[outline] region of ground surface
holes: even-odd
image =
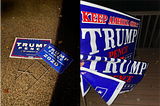
[[[79,55],[78,41],[75,40],[79,37],[79,33],[75,29],[71,32],[70,25],[66,19],[65,13],[62,7],[66,10],[67,3],[65,1],[63,4],[62,0],[30,0],[32,1],[24,0],[2,0],[1,3],[2,7],[1,28],[1,89],[1,105],[4,106],[50,106],[48,105],[61,106],[74,106],[79,105],[80,96],[79,95],[79,68],[79,64],[76,63],[77,60],[79,62],[79,58],[75,57]],[[48,39],[52,39],[52,44],[57,46],[61,50],[68,54],[68,55],[74,59],[74,62],[67,68],[63,74],[61,75],[57,72],[41,59],[38,60],[30,59],[8,58],[13,45],[15,37],[33,38]]]

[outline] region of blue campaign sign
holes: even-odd
[[[38,57],[39,56],[44,60],[58,72],[61,74],[73,60],[73,59],[63,52],[51,44],[50,43],[38,52],[37,53]]]
[[[149,64],[145,62],[134,61],[130,60],[119,59],[111,58],[96,56],[89,56],[81,55],[81,59],[84,60],[84,64],[83,67],[90,69],[103,74],[111,76],[117,78],[126,82],[121,91],[121,93],[132,90],[134,86],[138,84],[142,79],[144,75]],[[88,57],[90,58],[87,58]]]
[[[99,95],[103,98],[105,102],[109,105],[111,104],[119,93],[122,93],[127,92],[133,89],[133,87],[139,83],[142,79],[144,75],[149,64],[145,62],[134,61],[130,60],[121,59],[104,57],[99,56],[81,55],[80,54],[80,59],[84,60],[83,61],[83,66],[80,67],[81,81],[82,96],[85,96],[87,93],[90,86],[88,85],[91,85]],[[84,83],[85,81],[89,83]],[[122,83],[123,81],[123,84],[119,84]]]
[[[115,99],[119,93],[125,83],[125,81],[120,80],[116,78],[106,75],[103,74],[95,71],[93,70],[88,69],[83,67],[81,67],[81,73],[82,77],[84,77],[91,85],[95,90],[104,100],[107,104],[107,105],[111,105],[112,103]]]
[[[138,32],[140,24],[140,19],[138,19],[132,16],[112,9],[84,1],[80,1],[80,54],[87,55],[102,56],[112,58],[117,58],[129,60],[133,60],[135,51],[136,43],[138,36]],[[81,88],[88,88],[82,92],[82,95],[85,95],[88,91],[89,87],[89,84],[85,83],[81,83]],[[95,66],[96,62],[94,61],[91,66],[94,70]],[[99,57],[97,57],[98,61]],[[90,57],[87,58],[90,59]]]
[[[80,75],[81,82],[80,80],[80,82],[82,95],[84,97],[89,90],[90,89],[90,85],[82,76],[82,75]],[[85,72],[81,72],[81,74],[82,74],[87,73]]]
[[[16,37],[11,51],[10,56],[10,57],[17,58],[23,58],[36,59],[40,59],[40,58],[36,53],[44,47],[49,43],[51,43],[51,39],[42,39],[28,38],[24,38]]]
[[[80,33],[81,37],[80,46],[80,53],[85,55],[89,55],[104,56],[112,58],[118,58],[130,60],[133,60],[136,43],[138,36],[138,32],[140,24],[140,19],[138,19],[127,14],[108,8],[94,4],[87,2],[83,1],[79,2],[81,3],[80,8],[81,8],[80,13]]]

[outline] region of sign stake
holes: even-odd
[[[83,98],[82,96],[83,104],[85,106],[87,106],[86,97],[85,95]]]

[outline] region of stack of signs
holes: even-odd
[[[58,72],[61,74],[72,61],[73,59],[57,48],[51,44],[51,39],[40,39],[28,38],[24,38],[16,37],[10,54],[10,57],[17,58],[34,59],[40,59],[42,58],[44,60]]]
[[[148,63],[143,62],[133,61],[137,38],[138,38],[138,32],[140,24],[140,20],[136,18],[121,12],[101,6],[87,2],[81,0],[80,5],[80,25],[81,29],[80,38],[80,55],[81,61],[84,65],[80,68],[81,72],[81,86],[82,96],[85,96],[89,90],[91,85],[97,92],[105,101],[109,105],[111,104],[119,93],[127,92],[133,89],[136,84],[141,81],[148,65]]]
[[[15,58],[19,58],[34,59],[40,59],[40,58],[36,53],[44,47],[49,43],[51,43],[51,39],[40,39],[28,38],[24,38],[16,37],[11,51],[10,56],[11,57]]]

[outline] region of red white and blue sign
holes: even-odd
[[[81,73],[81,86],[82,96],[84,96],[86,95],[88,91],[90,86],[92,86],[99,95],[103,98],[105,102],[109,105],[113,102],[119,93],[121,93],[132,90],[134,86],[138,84],[142,79],[144,75],[149,64],[145,62],[134,61],[130,60],[120,59],[114,58],[110,58],[98,56],[87,56],[81,55],[80,57],[83,61],[84,62],[82,67],[80,69]]]
[[[40,58],[36,53],[43,48],[49,43],[51,43],[51,39],[42,39],[28,38],[24,38],[16,37],[11,51],[10,56],[11,57],[15,58],[19,58],[34,59],[40,59]]]
[[[148,66],[148,63],[145,62],[133,61],[138,35],[140,24],[140,20],[132,16],[112,9],[84,1],[80,1],[80,57],[81,61],[80,62],[84,65],[80,68],[81,74],[81,80],[80,84],[81,86],[82,96],[85,96],[89,90],[90,86],[94,88],[106,102],[109,106],[115,98],[113,100],[112,96],[116,97],[118,92],[119,93],[127,92],[133,89],[133,87],[139,83],[143,77],[145,73]],[[115,94],[116,88],[118,83],[113,79],[118,79],[125,82],[124,86],[121,86],[121,89]],[[111,78],[103,78],[107,76],[113,77]],[[107,93],[109,95],[104,95]]]
[[[101,73],[117,78],[126,82],[124,87],[122,88],[121,92],[128,91],[130,91],[136,84],[140,82],[144,75],[149,64],[145,62],[134,61],[130,60],[120,59],[115,58],[111,58],[96,56],[87,56],[81,55],[80,57],[83,61],[84,59],[84,63],[83,67],[93,70],[97,72]],[[90,59],[87,58],[90,57]]]
[[[61,74],[73,60],[73,59],[63,52],[50,43],[38,52],[37,53],[38,57],[39,56],[51,66],[58,72]]]
[[[80,36],[80,48],[80,53],[85,55],[89,55],[104,56],[111,58],[118,58],[130,60],[133,60],[135,51],[136,43],[138,36],[138,32],[140,24],[140,19],[138,19],[127,14],[108,8],[94,4],[88,2],[82,1],[81,0],[80,11]]]

